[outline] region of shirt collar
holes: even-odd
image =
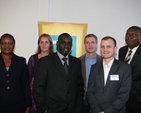
[[[93,58],[90,59],[93,59],[97,57],[97,54],[95,54]],[[86,58],[90,58],[87,54],[86,52]]]
[[[139,46],[135,47],[132,49],[129,48],[128,46],[128,52],[131,50],[132,50],[133,53],[137,51],[135,50],[137,50]]]
[[[113,65],[114,59],[114,58],[106,65],[103,60],[103,66],[106,66],[111,67],[112,63]]]
[[[63,56],[58,50],[57,53],[60,59],[64,58],[64,57],[68,59],[68,54],[67,56]]]

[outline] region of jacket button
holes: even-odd
[[[7,86],[8,91],[10,88],[10,86]]]
[[[7,80],[6,82],[9,83],[11,81]]]
[[[10,74],[6,74],[7,78],[9,75]]]

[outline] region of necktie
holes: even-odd
[[[132,51],[133,50],[130,50],[127,56],[124,61],[124,62],[128,63],[131,57]]]
[[[66,72],[66,74],[68,70],[67,61],[67,57],[66,59],[65,57],[61,59],[64,61],[64,65],[63,65]]]

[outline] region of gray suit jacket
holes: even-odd
[[[123,62],[119,61],[115,59],[111,67],[107,80],[106,85],[104,85],[104,74],[103,65],[103,61],[101,61],[98,63],[92,66],[90,74],[90,78],[89,81],[87,94],[88,98],[88,101],[93,112],[93,113],[97,113],[103,111],[105,112],[103,113],[126,113],[125,106],[126,103],[128,99],[131,86],[131,66]],[[117,75],[119,76],[119,80],[115,80],[115,81],[110,79],[111,75]]]

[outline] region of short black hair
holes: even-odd
[[[63,33],[58,36],[58,40],[59,42],[60,38],[65,37],[70,37],[72,39],[71,35],[68,33]]]
[[[138,31],[141,37],[141,28],[138,26],[132,26],[128,28],[127,31],[130,29],[134,29]]]
[[[1,41],[3,38],[8,36],[9,37],[13,40],[13,41],[15,45],[15,39],[11,34],[7,33],[6,33],[2,35],[0,39],[0,44],[1,42]]]

